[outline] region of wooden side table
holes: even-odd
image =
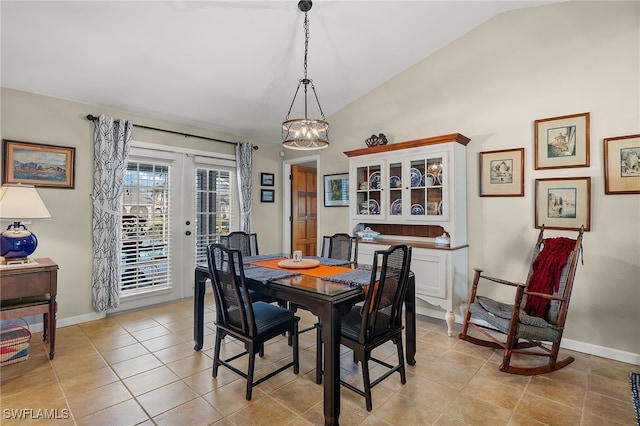
[[[43,313],[43,340],[48,340],[50,349],[49,358],[53,360],[55,352],[56,319],[57,307],[57,277],[58,265],[48,258],[37,258],[34,262],[23,265],[0,266],[0,319],[10,319]]]

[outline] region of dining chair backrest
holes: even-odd
[[[231,249],[239,250],[243,256],[254,256],[259,254],[257,237],[257,233],[247,233],[243,231],[235,231],[225,235],[220,235],[220,243]]]
[[[358,246],[357,238],[344,233],[337,233],[331,236],[323,236],[323,243],[321,253],[323,257],[331,258],[335,259],[348,260],[353,262],[357,262]]]
[[[212,243],[207,248],[207,256],[210,275],[212,282],[216,306],[217,322],[237,331],[237,332],[247,336],[254,336],[256,332],[256,324],[250,295],[245,283],[242,254],[239,250],[228,248],[222,244]]]
[[[372,273],[364,304],[360,311],[362,318],[360,330],[359,342],[364,344],[402,327],[402,307],[407,289],[411,258],[411,247],[402,244],[392,246],[386,250],[375,251],[373,260]],[[379,277],[377,271],[380,264]]]

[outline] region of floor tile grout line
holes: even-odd
[[[139,396],[144,395],[159,389],[168,384],[147,391],[136,396],[126,383],[124,380],[146,372],[151,370],[144,370],[146,371],[139,372],[127,378],[123,378],[114,371],[116,375],[120,378],[120,380],[127,390],[133,397],[136,402],[142,409],[150,420],[155,424],[153,418],[159,416],[180,406],[202,397],[200,394],[193,389],[185,382],[183,377],[177,376],[179,380],[169,383],[171,384],[179,382],[183,383],[187,388],[194,392],[196,396],[193,398],[167,410],[157,414],[156,416],[152,416],[138,399]],[[161,366],[166,368],[174,374],[173,370],[161,359],[157,356],[144,345],[144,341],[140,340],[120,323],[120,324],[131,336],[137,343],[141,345],[156,359],[160,362]],[[153,318],[150,318],[170,333],[167,334],[176,334],[170,330]],[[178,346],[180,344],[170,346],[163,349],[167,349],[174,346]],[[142,329],[143,330],[155,327],[155,326]],[[208,357],[205,353],[202,355]],[[180,360],[186,358],[186,357],[178,359]],[[134,357],[134,359],[139,357]],[[122,362],[129,361],[127,360]]]
[[[118,379],[117,383],[118,382],[125,388],[131,397],[143,410],[149,419],[151,418],[144,408],[137,400],[133,394],[124,382],[123,378],[114,370],[112,364],[107,361],[104,357],[102,353],[94,344],[90,337],[88,336],[86,331],[81,327],[79,327],[82,331],[91,346],[111,370]],[[115,406],[126,401],[125,400],[104,408],[100,410],[87,414],[84,418]],[[67,402],[69,408],[73,416],[69,403]],[[104,386],[111,385],[111,383],[103,385]],[[77,424],[77,421],[74,420],[74,423]],[[61,388],[62,386],[61,382],[60,384]]]
[[[72,410],[65,390],[63,386],[57,371],[56,370],[54,364],[54,360],[49,358],[48,361],[53,374],[55,376],[57,384],[59,389],[62,394],[63,398],[70,415],[72,421],[77,424],[73,410]],[[55,355],[54,358],[55,360]]]
[[[577,370],[586,375],[587,379],[584,386],[577,384],[580,381],[566,381],[563,375],[549,376],[548,380],[559,385],[563,382],[573,384],[580,387],[583,394],[580,403],[577,404],[581,411],[575,413],[575,420],[583,424],[587,424],[597,419],[604,419],[599,415],[605,413],[593,410],[594,405],[588,406],[587,399],[591,397],[604,398],[613,402],[624,402],[625,405],[631,405],[630,401],[620,399],[623,394],[620,390],[620,386],[618,382],[623,383],[623,380],[617,380],[618,373],[624,365],[616,363],[608,364],[606,360],[595,363],[593,361],[596,357],[589,356],[586,362],[582,363]],[[99,355],[96,360],[100,359],[108,367],[110,372],[114,373],[114,378],[122,384],[138,405],[140,405],[137,396],[133,396],[132,390],[124,384],[124,379],[119,376],[113,368],[111,363],[107,362],[106,351],[100,351],[90,336],[92,330],[100,330],[99,326],[86,328],[78,327],[82,332],[82,337],[79,341],[84,347],[73,348],[74,343],[64,348],[68,353],[78,350],[80,351]],[[437,359],[446,359],[447,356],[455,353],[457,355],[461,354],[470,357],[480,359],[473,353],[465,353],[462,347],[450,341],[439,340],[435,343],[433,355],[438,354]],[[182,370],[181,374],[175,373],[178,377],[176,381],[171,383],[180,382],[191,390],[194,396],[187,401],[176,407],[171,408],[167,412],[197,399],[201,398],[215,409],[204,397],[205,393],[201,394],[200,391],[190,387],[186,382],[187,378],[197,373],[186,373],[186,370]],[[455,389],[455,396],[460,395],[469,384],[471,380],[476,377],[481,377],[480,372],[486,368],[498,368],[498,364],[493,363],[493,354],[487,358],[484,358],[482,363],[463,387],[459,389]],[[42,362],[42,368],[51,368],[53,371],[53,377],[57,381],[59,389],[67,407],[71,409],[69,402],[69,394],[62,385],[59,373],[56,367],[56,363],[50,360],[48,363]],[[153,353],[143,345],[146,340],[140,340],[132,334],[133,332],[126,329],[119,322],[115,322],[113,326],[117,333],[122,332],[123,335],[128,335],[132,340],[131,344],[139,344],[146,350],[144,352]],[[522,392],[513,410],[512,410],[508,421],[513,423],[516,411],[525,398],[526,392],[530,391],[534,381],[530,378],[525,385]],[[431,322],[425,322],[423,329],[430,333],[441,335],[443,332],[442,324],[433,325]],[[145,321],[151,319],[168,330],[170,334],[176,334],[176,332],[168,329],[165,324],[160,323],[156,318],[160,318],[154,310],[151,315],[146,318],[141,314],[140,321]],[[275,391],[288,384],[278,384],[278,386],[272,389],[270,388],[264,391],[265,396],[278,402],[278,406],[282,404],[273,397]],[[623,422],[626,417],[622,412],[616,417],[608,420],[613,423],[619,424]],[[231,414],[223,415],[219,421],[233,423]],[[148,418],[148,424],[157,424],[142,405],[141,407]],[[77,419],[75,414],[71,412],[71,419],[75,424],[83,419]],[[168,364],[155,356],[161,366],[169,368]],[[446,414],[446,409],[437,417],[442,420]],[[287,423],[297,423],[295,417],[291,419],[287,419]],[[301,414],[294,413],[294,415],[303,419],[306,423],[306,418]],[[636,371],[637,366],[629,365],[628,368]],[[107,407],[87,415],[95,414],[110,407]],[[611,365],[616,374],[614,376],[608,366]],[[596,388],[590,386],[593,378]],[[461,365],[465,365],[464,359],[460,358]],[[614,389],[612,393],[607,393],[608,388]],[[125,345],[112,350],[127,348]],[[315,403],[312,408],[322,403],[321,401]],[[393,394],[399,394],[399,390],[395,389]],[[107,337],[108,331],[104,331],[104,336]],[[19,375],[12,374],[11,377],[19,377]],[[434,345],[433,341],[426,342],[424,342]],[[203,355],[210,358],[207,354],[203,351]],[[547,380],[546,374],[541,377]],[[539,420],[534,417],[527,417],[531,419]],[[179,359],[171,362],[177,362],[184,358]],[[156,417],[164,414],[165,412],[156,415]],[[237,420],[242,417],[235,417],[237,424]],[[115,328],[116,327],[122,327],[122,330]],[[549,399],[550,394],[545,396]],[[201,371],[208,371],[208,368]],[[493,380],[500,380],[494,377]],[[607,402],[603,398],[602,402]],[[626,376],[624,382],[626,385]],[[440,350],[445,347],[444,351]],[[562,389],[561,385],[558,389]]]

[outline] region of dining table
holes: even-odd
[[[326,425],[338,425],[340,412],[340,355],[341,317],[348,312],[354,304],[364,300],[365,286],[352,283],[337,278],[352,274],[371,275],[371,266],[353,263],[339,264],[333,259],[315,257],[321,264],[316,268],[292,269],[278,267],[276,262],[288,256],[280,254],[265,255],[245,257],[243,261],[245,274],[245,281],[248,288],[271,297],[304,306],[321,320],[322,325],[323,357],[324,416]],[[195,266],[194,317],[194,350],[199,351],[203,348],[204,328],[204,313],[206,282],[209,277],[208,264],[200,263]],[[407,292],[404,300],[406,362],[410,365],[415,365],[416,343],[415,284],[415,275],[410,272]],[[264,266],[273,266],[272,273]]]

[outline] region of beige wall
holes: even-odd
[[[240,137],[199,129],[126,113],[3,88],[1,94],[2,119],[1,136],[5,139],[76,147],[75,190],[40,188],[39,193],[54,218],[50,221],[35,221],[28,227],[38,236],[39,244],[35,257],[52,257],[59,265],[59,324],[63,325],[96,316],[91,306],[92,234],[92,205],[91,201],[93,164],[93,124],[85,118],[87,114],[108,114],[118,118],[128,118],[139,124],[232,141],[246,140]],[[275,144],[252,140],[247,140],[258,145],[260,150],[254,151],[253,184],[255,189],[253,199],[253,230],[259,234],[260,249],[266,252],[280,250],[281,221],[280,216],[282,197],[276,192],[276,203],[260,203],[260,172],[276,173],[276,184],[281,185],[280,148]],[[235,148],[231,145],[142,129],[134,127],[132,140],[228,154],[233,155]],[[8,225],[8,221],[2,221],[3,230]]]
[[[640,4],[636,2],[571,2],[501,14],[330,117],[332,146],[320,153],[319,174],[347,172],[348,162],[342,151],[364,147],[364,138],[383,131],[392,143],[456,132],[472,138],[468,148],[469,268],[481,267],[495,275],[518,280],[526,277],[527,259],[537,232],[533,227],[534,179],[549,177],[591,176],[592,180],[591,230],[584,238],[584,265],[579,268],[565,336],[585,351],[599,353],[601,346],[628,354],[640,365],[640,195],[604,195],[602,139],[608,137],[640,133]],[[2,138],[77,147],[76,190],[41,189],[40,193],[55,218],[50,222],[39,222],[31,225],[41,241],[36,255],[54,258],[60,265],[60,319],[90,315],[91,223],[92,126],[84,115],[106,113],[143,124],[231,140],[240,138],[110,110],[10,90],[2,89]],[[591,165],[587,168],[535,171],[533,164],[533,120],[581,112],[591,112]],[[519,147],[525,147],[525,197],[479,198],[478,193],[478,152]],[[260,171],[276,174],[276,204],[260,204],[258,189],[254,195],[253,224],[260,237],[261,252],[280,250],[282,230],[282,186],[280,146],[257,142],[260,147],[254,162],[254,188],[259,189]],[[230,146],[147,131],[134,130],[134,139],[147,142],[173,144],[198,149],[232,153]],[[320,235],[349,231],[347,208],[321,208]],[[292,159],[297,154],[287,151],[284,159]]]
[[[590,176],[592,180],[591,229],[584,237],[584,264],[578,270],[565,337],[578,342],[581,349],[588,350],[590,345],[606,347],[629,353],[640,364],[640,230],[640,195],[604,195],[603,138],[640,133],[640,2],[568,2],[504,14],[496,17],[330,117],[332,146],[322,154],[320,175],[348,171],[348,162],[342,151],[365,147],[364,140],[372,134],[385,133],[392,143],[457,132],[472,138],[467,148],[469,268],[482,267],[493,275],[516,280],[525,280],[531,248],[538,231],[533,227],[534,183],[536,178]],[[591,113],[591,155],[589,168],[534,170],[533,120],[583,112]],[[525,147],[525,197],[487,198],[478,196],[478,152]],[[319,235],[348,231],[347,209],[322,208]],[[562,231],[555,235],[576,235]]]

